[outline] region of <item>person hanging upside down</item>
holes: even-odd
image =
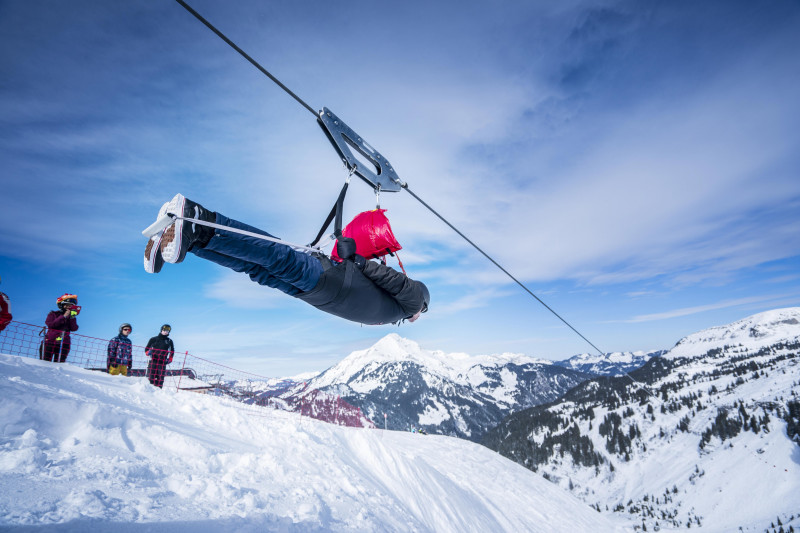
[[[302,300],[323,311],[348,320],[369,325],[416,321],[428,308],[430,298],[427,286],[387,266],[357,255],[355,241],[344,236],[337,241],[337,254],[343,260],[337,263],[320,253],[298,251],[290,246],[178,219],[173,224],[150,238],[145,250],[144,262],[145,270],[157,274],[165,263],[181,263],[188,252],[235,271],[248,274],[254,282],[274,288]],[[159,212],[159,219],[166,213],[200,220],[272,237],[269,233],[207,209],[178,193],[171,201],[164,204]]]

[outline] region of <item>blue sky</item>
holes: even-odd
[[[327,105],[388,158],[413,189],[604,351],[666,349],[686,334],[768,309],[800,305],[800,4],[794,1],[622,2],[277,2],[193,0],[192,6],[317,110]],[[181,265],[167,265],[158,276],[144,273],[142,229],[153,221],[160,205],[179,192],[215,210],[299,243],[312,239],[343,183],[346,173],[310,114],[173,1],[84,2],[0,1],[0,159],[1,185],[0,273],[15,319],[39,325],[62,292],[77,292],[82,305],[81,334],[111,338],[122,321],[133,323],[133,342],[142,344],[168,321],[178,349],[271,377],[323,369],[393,331],[430,349],[476,354],[514,352],[557,360],[592,349],[406,193],[382,194],[381,199],[404,251],[400,255],[411,276],[426,281],[432,292],[431,311],[414,325],[362,327],[331,316],[191,255]],[[375,206],[371,189],[354,181],[346,206],[348,216]]]

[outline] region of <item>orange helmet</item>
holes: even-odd
[[[78,299],[77,295],[66,293],[57,298],[57,304],[60,309],[62,306],[69,305],[74,306],[78,304]]]

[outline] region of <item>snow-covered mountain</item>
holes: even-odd
[[[635,530],[774,531],[800,530],[800,330],[800,308],[773,311],[686,337],[667,353],[624,377],[595,377],[571,389],[560,400],[514,413],[486,435],[485,444],[537,473],[525,469],[474,443],[442,436],[340,427],[271,408],[256,416],[233,397],[155,389],[143,378],[128,378],[0,354],[0,529],[49,528],[60,531],[152,531],[156,532],[257,531],[605,531]],[[382,340],[371,355],[357,352],[318,380],[335,390],[343,379],[368,394],[398,382],[411,392],[411,381],[446,380],[455,396],[455,385],[484,391],[476,398],[512,406],[520,389],[513,367],[565,368],[517,355],[477,357],[423,351],[414,344],[396,337]],[[398,371],[394,382],[381,372]]]
[[[620,378],[594,378],[569,391],[560,401],[512,414],[483,438],[487,446],[539,473],[590,503],[603,514],[633,515],[646,530],[693,528],[702,525],[702,531],[777,531],[779,522],[785,530],[800,530],[800,395],[800,307],[757,314],[725,326],[707,329],[682,339],[663,356],[652,358],[644,367]]]
[[[14,356],[0,356],[0,531],[19,531],[197,533],[235,531],[240,533],[273,532],[522,532],[630,531],[629,519],[605,517],[560,488],[478,444],[447,437],[335,426],[284,411],[265,409],[257,416],[231,398],[153,388],[144,377],[124,377]]]
[[[633,352],[614,352],[601,355],[587,353],[576,355],[566,360],[553,362],[556,365],[586,373],[597,375],[612,376],[619,376],[640,368],[652,358],[663,355],[667,350],[659,350],[648,352],[639,351]]]
[[[414,342],[391,333],[368,349],[354,352],[339,363],[308,382],[307,390],[317,389],[338,395],[349,403],[361,408],[365,415],[377,424],[393,429],[421,428],[431,432],[477,440],[509,413],[556,399],[569,389],[592,376],[581,372],[557,366],[548,361],[517,354],[471,356],[461,353],[451,354],[423,349]],[[303,391],[291,390],[289,395],[302,395]]]
[[[751,351],[783,341],[796,341],[800,335],[800,308],[786,308],[768,311],[751,316],[724,326],[712,327],[688,336],[680,340],[665,356],[670,358],[695,356],[716,349],[727,347],[733,348],[738,347],[746,348]]]

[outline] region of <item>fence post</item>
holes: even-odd
[[[179,391],[182,379],[184,372],[186,360],[188,356],[188,350],[185,352],[185,356],[182,365],[181,370],[180,368],[179,380],[176,391]],[[166,375],[166,371],[165,369],[165,373]]]

